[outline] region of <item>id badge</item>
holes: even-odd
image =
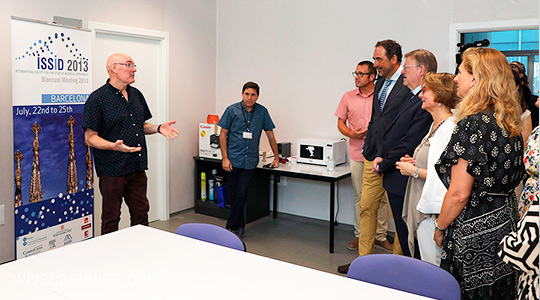
[[[252,138],[252,132],[243,132],[243,138],[246,139],[251,140]]]

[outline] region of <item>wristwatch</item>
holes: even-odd
[[[420,178],[419,177],[419,169],[418,166],[413,174],[413,177],[416,179]]]

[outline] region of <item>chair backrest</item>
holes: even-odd
[[[176,230],[176,234],[223,246],[235,249],[242,251],[246,251],[246,247],[240,238],[233,233],[221,227],[214,225],[210,224],[198,223],[187,223],[179,226]]]
[[[358,257],[350,265],[347,277],[391,288],[415,294],[438,299],[461,299],[460,286],[456,279],[449,273],[445,270],[429,263],[413,258],[399,255],[383,254],[373,254]]]

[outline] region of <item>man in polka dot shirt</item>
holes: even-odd
[[[95,167],[100,180],[99,185],[103,200],[101,222],[101,234],[117,231],[120,218],[120,210],[123,198],[129,208],[132,226],[137,224],[148,225],[149,202],[146,196],[147,186],[147,178],[145,172],[148,168],[147,151],[145,135],[159,133],[165,136],[168,140],[176,138],[180,132],[172,126],[177,121],[168,121],[159,125],[150,124],[145,122],[152,117],[144,97],[140,91],[130,85],[135,81],[134,75],[137,70],[133,60],[127,54],[113,54],[108,58],[106,66],[109,78],[105,84],[90,95],[84,107],[84,120],[82,126],[85,131],[85,142],[93,148]]]

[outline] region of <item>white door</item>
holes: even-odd
[[[108,76],[105,66],[107,58],[114,53],[124,53],[129,55],[135,62],[137,66],[137,71],[135,75],[135,82],[131,85],[137,88],[143,93],[153,117],[148,122],[154,124],[160,124],[168,119],[168,104],[167,71],[168,49],[168,44],[164,40],[168,38],[168,34],[164,33],[91,22],[89,22],[89,28],[95,30],[95,36],[93,48],[93,88],[96,89],[104,84]],[[149,221],[169,219],[168,178],[168,148],[164,138],[158,134],[154,135],[146,136],[148,149],[148,190],[147,194],[150,204]],[[95,179],[94,203],[95,235],[100,235],[102,199],[99,189],[99,178]],[[129,212],[124,202],[122,206],[120,229],[130,226]]]

